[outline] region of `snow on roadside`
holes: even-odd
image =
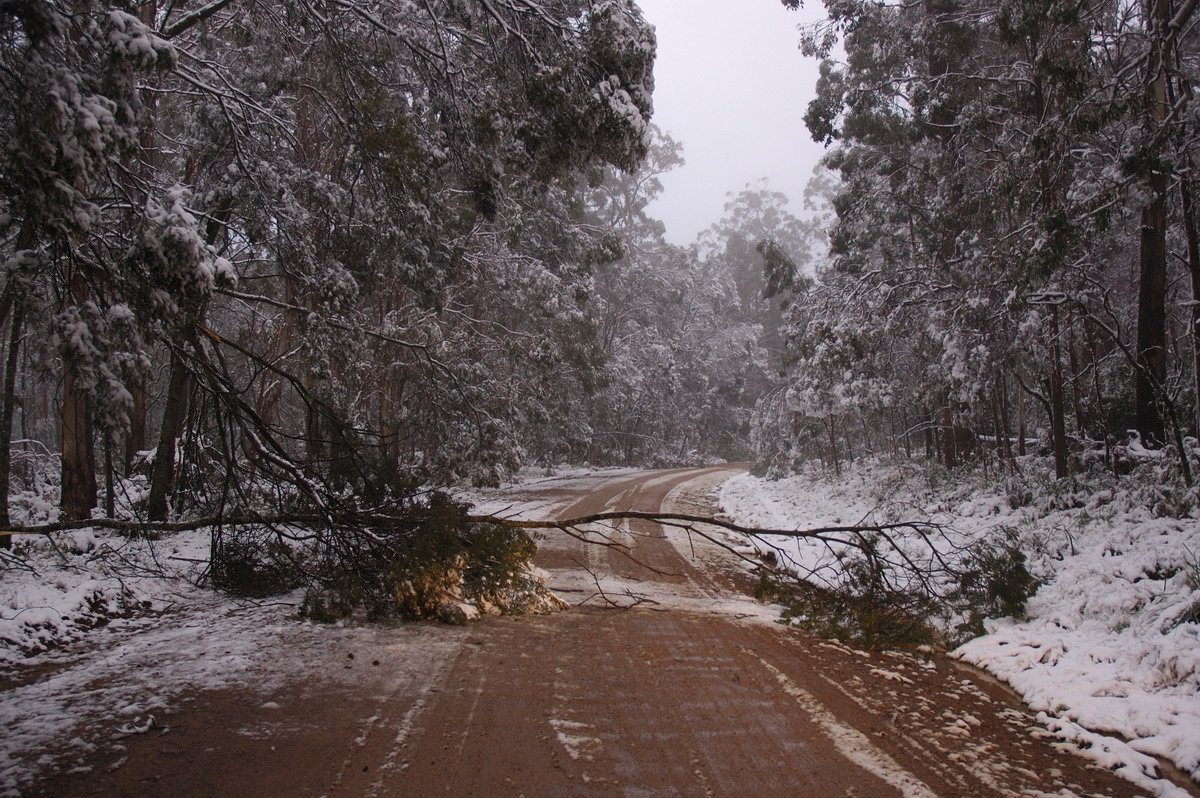
[[[18,538],[15,552],[20,564],[4,568],[0,582],[0,665],[14,665],[27,657],[55,649],[84,637],[92,628],[109,624],[118,629],[127,618],[165,610],[181,599],[177,591],[188,588],[196,563],[208,558],[208,536],[194,533],[175,535],[159,542],[85,529],[65,534],[53,540],[28,536]]]
[[[823,484],[821,490],[811,490],[801,477],[774,482],[743,474],[727,480],[720,488],[717,501],[723,512],[740,525],[764,529],[789,530],[841,525],[851,525],[863,522],[878,508],[868,495],[865,483],[849,480],[839,485]],[[831,552],[825,545],[801,539],[770,536],[751,543],[763,554],[771,547],[791,565],[817,573],[831,566]]]
[[[1146,755],[1163,757],[1200,782],[1200,519],[1162,517],[1164,502],[1149,503],[1126,483],[1065,486],[1011,499],[1003,486],[930,490],[927,483],[879,466],[831,482],[808,474],[773,482],[743,474],[727,481],[720,492],[721,509],[738,524],[787,530],[856,522],[879,508],[952,523],[964,540],[1016,530],[1030,570],[1042,586],[1028,603],[1026,619],[990,619],[987,634],[962,645],[954,654],[1012,684],[1056,736],[1079,744],[1085,754],[1158,795],[1183,794],[1157,777],[1156,763]],[[828,554],[800,542],[789,542],[798,560],[810,566]]]

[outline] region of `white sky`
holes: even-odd
[[[806,7],[797,12],[787,10],[779,0],[637,0],[647,20],[656,27],[658,41],[654,122],[682,143],[687,164],[663,177],[665,192],[649,211],[666,224],[668,241],[679,244],[690,244],[699,232],[722,218],[727,193],[740,191],[747,183],[768,177],[770,188],[788,194],[793,212],[800,216],[803,190],[824,148],[812,141],[802,117],[815,91],[817,62],[799,53],[797,24],[825,16],[820,0],[806,0]]]

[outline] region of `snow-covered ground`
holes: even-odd
[[[1081,744],[1086,754],[1160,795],[1174,789],[1155,778],[1158,767],[1146,753],[1165,758],[1200,782],[1200,525],[1199,514],[1150,475],[1056,486],[1051,483],[930,487],[927,473],[874,466],[832,481],[811,474],[772,482],[743,474],[726,482],[719,495],[722,508],[736,523],[763,528],[798,529],[908,517],[951,524],[959,539],[966,542],[1015,533],[1040,588],[1028,603],[1026,619],[991,619],[986,622],[988,633],[959,647],[954,654],[1013,685],[1055,735]],[[819,567],[830,559],[827,550],[808,541],[776,539],[804,567]]]

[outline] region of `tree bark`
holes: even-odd
[[[305,450],[308,461],[316,468],[320,468],[321,462],[325,456],[322,419],[317,407],[312,404],[307,404],[305,412]],[[311,376],[309,384],[312,384]]]
[[[1024,392],[1019,386],[1017,392],[1018,404],[1017,455],[1020,457],[1025,457],[1027,453],[1026,448],[1026,438],[1027,434],[1025,410],[1025,399]]]
[[[995,453],[998,462],[1003,464],[1007,467],[1011,468],[1013,461],[1011,446],[1008,434],[1008,425],[1005,389],[1001,376],[997,378],[993,385],[993,399],[992,404],[993,416],[996,439]]]
[[[1166,200],[1168,178],[1163,164],[1157,163],[1151,165],[1149,177],[1150,202],[1143,210],[1141,219],[1139,263],[1140,267],[1137,334],[1137,365],[1135,383],[1135,403],[1136,423],[1143,440],[1151,445],[1162,445],[1166,437],[1159,395],[1166,380],[1167,335],[1166,326],[1167,257],[1166,236],[1167,231]],[[1146,0],[1145,7],[1151,38],[1147,92],[1148,115],[1154,127],[1165,123],[1169,111],[1167,66],[1170,60],[1167,26],[1171,18],[1168,0]]]
[[[123,467],[124,476],[129,476],[137,454],[146,448],[146,435],[147,411],[145,379],[139,375],[130,382],[127,386],[133,399],[130,417],[130,427],[126,435]]]
[[[828,427],[830,443],[830,451],[834,467],[835,475],[840,476],[841,472],[834,420],[834,418],[831,414],[828,418]]]
[[[63,367],[61,422],[61,488],[60,505],[65,520],[80,520],[88,518],[97,503],[97,487],[95,470],[94,433],[90,399],[78,382],[75,365],[64,360]],[[65,278],[68,302],[80,305],[90,298],[90,287],[77,271],[69,266]]]
[[[1067,450],[1065,428],[1065,416],[1064,381],[1061,363],[1060,331],[1058,313],[1058,306],[1051,306],[1052,340],[1051,351],[1052,357],[1051,392],[1051,415],[1056,479],[1064,479],[1067,475]]]
[[[943,419],[942,423],[943,441],[944,465],[947,469],[951,469],[955,468],[957,464],[956,449],[956,443],[954,433],[952,408],[947,404],[943,409]]]
[[[187,413],[191,379],[182,357],[173,352],[171,359],[169,386],[155,459],[153,464],[147,510],[149,521],[165,521],[167,517],[167,499],[174,483],[176,444],[182,432]]]
[[[7,527],[10,523],[8,500],[11,477],[11,458],[12,424],[16,400],[15,387],[16,374],[20,344],[23,330],[24,308],[23,304],[17,304],[12,317],[4,375],[4,391],[3,402],[0,406],[0,527]],[[12,545],[11,535],[0,535],[0,548],[11,549]]]
[[[1007,381],[1002,371],[998,376],[996,388],[1000,404],[1001,422],[1005,458],[1011,470],[1016,471],[1017,465],[1012,445],[1010,428],[1011,414],[1009,395],[1007,391]]]
[[[934,432],[936,423],[933,418],[933,414],[928,407],[922,408],[923,423],[922,428],[926,460],[934,460],[937,455],[936,437]]]
[[[1153,447],[1164,443],[1164,425],[1158,396],[1166,377],[1166,291],[1167,285],[1166,262],[1166,218],[1164,197],[1166,176],[1157,172],[1151,179],[1151,189],[1155,197],[1142,213],[1137,341],[1137,362],[1135,392],[1136,423],[1143,440]]]
[[[1067,361],[1070,369],[1071,379],[1071,396],[1072,408],[1075,419],[1077,431],[1082,437],[1087,437],[1088,422],[1083,404],[1083,386],[1081,359],[1077,350],[1077,344],[1075,336],[1075,325],[1073,320],[1069,320],[1067,326]]]
[[[165,521],[167,516],[167,499],[174,487],[176,451],[177,442],[184,429],[188,414],[192,384],[191,374],[184,359],[173,349],[171,356],[168,393],[152,470],[150,489],[147,501],[148,518],[153,521]],[[226,203],[215,211],[209,218],[205,235],[206,243],[211,246],[215,244],[231,214],[230,206]],[[202,324],[205,317],[206,300],[190,310],[189,316],[197,325]],[[181,339],[191,339],[191,333],[195,328],[189,325],[177,331]]]
[[[1191,315],[1193,354],[1194,382],[1196,394],[1196,401],[1193,411],[1193,422],[1196,433],[1200,436],[1200,237],[1190,185],[1190,179],[1185,177],[1180,183],[1180,192],[1187,248],[1192,298]]]
[[[63,394],[61,412],[61,449],[62,459],[61,482],[61,510],[65,520],[80,520],[88,518],[97,502],[97,486],[95,473],[93,428],[89,398],[78,385],[73,369],[68,366],[64,371],[62,390]]]
[[[113,462],[113,442],[106,438],[104,445],[104,469],[105,491],[104,513],[105,517],[112,518],[115,514],[115,478]]]

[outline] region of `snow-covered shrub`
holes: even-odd
[[[1027,601],[1037,591],[1038,584],[1027,568],[1025,555],[1019,546],[1019,538],[1015,531],[1009,530],[1001,543],[985,542],[973,546],[958,576],[958,587],[950,596],[952,605],[957,615],[963,619],[958,625],[956,637],[958,642],[986,633],[982,619],[1002,617],[1024,618]]]
[[[945,557],[930,571],[901,555],[890,539],[865,534],[862,548],[839,554],[834,577],[818,581],[781,568],[761,579],[757,597],[785,605],[782,618],[819,635],[870,648],[884,648],[936,642],[952,646],[983,632],[983,618],[1024,616],[1026,602],[1037,589],[1037,582],[1026,568],[1026,562],[1013,534],[1000,541],[979,541],[960,557]]]
[[[152,543],[88,528],[41,536],[19,536],[10,551],[0,552],[0,667],[83,639],[91,629],[106,626],[117,619],[130,619],[164,607],[146,577],[160,570],[163,559]]]
[[[1187,552],[1182,570],[1184,584],[1196,594],[1200,593],[1200,552],[1194,552],[1184,544],[1183,548]],[[1189,624],[1200,626],[1200,595],[1173,618],[1167,621],[1163,630],[1165,634],[1182,625]]]
[[[870,649],[895,648],[923,644],[934,639],[936,632],[926,620],[930,614],[929,599],[918,592],[883,588],[881,580],[872,577],[864,559],[856,558],[847,563],[847,583],[836,590],[797,578],[763,575],[756,591],[756,599],[784,605],[780,621],[806,629],[821,637],[837,640]]]

